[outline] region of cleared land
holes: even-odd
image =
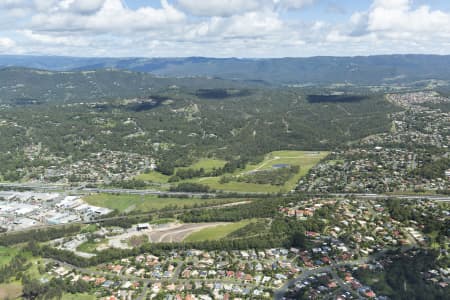
[[[4,284],[0,284],[0,299],[16,299],[20,297],[22,293],[22,285],[18,282],[12,282],[14,283]]]
[[[122,194],[118,195],[112,194],[101,194],[96,194],[90,195],[84,198],[86,202],[92,205],[114,209],[116,209],[121,212],[133,210],[136,210],[144,212],[153,210],[157,210],[168,207],[174,207],[178,208],[191,207],[195,205],[217,205],[239,201],[235,199],[210,199],[188,198],[160,198],[154,195],[132,195]]]
[[[191,224],[183,224],[170,229],[156,230],[153,231],[148,234],[151,242],[180,242],[185,240],[189,236],[195,232],[200,232],[204,230],[217,228],[222,226],[227,223],[195,223]]]
[[[136,176],[136,179],[141,180],[157,183],[167,183],[169,178],[169,176],[162,174],[156,171],[152,171],[148,173],[143,173]]]
[[[207,172],[211,171],[215,168],[219,168],[223,167],[226,163],[226,161],[217,159],[201,159],[188,167],[184,167],[176,168],[175,171],[185,169],[193,169],[198,170],[202,168]],[[136,176],[136,179],[141,180],[157,183],[163,183],[161,184],[167,183],[170,176],[165,175],[155,171],[152,171],[148,173],[139,174],[141,175]]]
[[[239,222],[208,228],[206,228],[191,234],[184,239],[184,241],[189,242],[201,241],[208,240],[216,240],[224,238],[233,232],[255,221],[253,220],[244,220]]]
[[[226,183],[220,183],[220,177],[207,177],[190,179],[182,182],[193,182],[207,185],[213,189],[217,190],[241,192],[262,192],[267,193],[286,192],[292,190],[303,176],[307,174],[310,169],[330,153],[326,151],[275,151],[266,155],[265,159],[260,164],[248,164],[244,170],[240,170],[228,175],[240,176],[254,172],[268,170],[272,169],[274,165],[279,165],[300,166],[299,172],[290,178],[285,184],[280,186],[267,184],[259,184],[233,181]],[[217,168],[224,165],[225,161],[210,159],[203,159],[187,168],[196,169],[204,168],[206,170],[210,170],[215,167]],[[141,174],[136,178],[159,183],[167,183],[169,177],[154,171],[148,174]]]
[[[108,238],[108,242],[106,244],[110,247],[126,249],[124,248],[130,248],[127,242],[131,237],[136,236],[140,236],[144,235],[148,236],[150,242],[154,243],[169,242],[179,242],[183,241],[186,237],[193,233],[207,228],[212,227],[229,224],[230,223],[187,223],[183,224],[177,223],[170,223],[168,224],[158,225],[152,228],[145,230],[138,231],[134,228],[130,228],[127,232],[119,235]]]
[[[243,192],[286,192],[293,189],[301,178],[307,174],[310,169],[329,154],[329,152],[323,151],[276,151],[268,154],[262,162],[256,165],[248,164],[245,169],[235,173],[234,176],[240,176],[257,171],[271,170],[275,164],[276,165],[283,164],[293,166],[300,166],[300,171],[296,174],[283,185],[279,186],[267,184],[258,184],[234,181],[226,183],[220,183],[220,177],[213,177],[197,179],[196,182],[205,184],[216,190],[221,190]]]
[[[88,241],[80,245],[76,250],[80,252],[91,253],[95,251],[98,246],[106,242],[107,241],[106,239],[102,239],[102,240],[98,242],[94,242]]]
[[[62,298],[62,300],[95,300],[96,298],[95,296],[87,294],[64,294]]]

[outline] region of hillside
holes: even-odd
[[[218,79],[196,77],[182,78],[165,78],[146,73],[125,71],[123,70],[103,69],[92,71],[47,71],[36,69],[9,67],[0,70],[0,103],[10,103],[19,105],[57,101],[59,103],[77,101],[98,101],[104,99],[118,99],[132,97],[147,97],[153,94],[161,93],[169,89],[186,88],[194,90],[206,87],[211,89],[224,87],[237,88],[248,86],[247,84]]]
[[[398,109],[385,100],[383,94],[369,93],[356,96],[323,96],[316,102],[317,94],[309,94],[314,89],[263,87],[241,82],[200,78],[159,78],[150,74],[108,70],[72,72],[56,72],[9,68],[0,71],[0,99],[3,104],[0,108],[0,156],[3,178],[13,180],[29,176],[37,177],[43,172],[55,174],[50,168],[57,168],[61,174],[69,174],[74,170],[80,170],[80,165],[85,165],[87,171],[98,167],[99,172],[105,172],[99,161],[121,163],[111,164],[112,172],[119,174],[123,170],[133,173],[143,169],[152,158],[159,167],[169,173],[175,167],[189,166],[196,158],[213,157],[229,161],[242,160],[246,162],[257,161],[270,152],[280,150],[328,150],[371,134],[387,131],[391,127],[389,114]]]

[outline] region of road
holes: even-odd
[[[330,266],[319,267],[314,269],[310,269],[302,268],[301,270],[301,274],[297,277],[286,282],[284,285],[274,292],[274,299],[278,300],[283,298],[289,288],[299,282],[301,282],[311,276],[321,273],[332,273],[334,268],[341,266],[348,265],[357,265],[365,263],[371,260],[367,258],[365,259],[361,259],[353,261],[348,261],[336,264],[328,265]]]
[[[52,259],[44,259],[44,261],[56,263],[70,270],[75,270],[83,274],[90,274],[91,276],[108,277],[112,275],[118,278],[122,281],[142,281],[144,285],[141,293],[137,298],[137,300],[144,300],[148,290],[149,285],[153,283],[161,282],[176,283],[189,283],[193,281],[200,281],[206,283],[213,283],[220,282],[224,284],[235,284],[248,287],[255,288],[259,287],[255,284],[251,283],[247,283],[237,282],[233,280],[227,279],[209,279],[205,278],[199,279],[184,279],[179,277],[184,265],[184,262],[180,262],[172,274],[172,277],[167,279],[147,279],[134,276],[130,275],[119,274],[115,274],[108,272],[98,271],[87,268],[83,268],[72,265],[58,260]]]
[[[71,191],[82,194],[83,193],[106,193],[115,194],[117,193],[143,195],[159,195],[176,196],[203,197],[207,196],[210,197],[217,197],[217,193],[206,193],[184,192],[174,192],[159,190],[147,189],[143,190],[110,188],[88,188],[83,185],[75,187],[64,184],[53,184],[31,183],[0,183],[0,187],[16,189],[29,189],[39,191],[65,191],[69,192]],[[441,201],[450,202],[450,196],[442,195],[412,195],[404,194],[392,195],[386,194],[358,193],[353,194],[349,193],[336,193],[334,194],[313,194],[318,196],[325,195],[332,195],[338,197],[348,197],[353,195],[355,197],[372,199],[385,198],[389,199],[394,198],[407,200],[426,199],[434,201]],[[228,192],[238,195],[246,196],[251,195],[260,196],[267,193],[255,192]],[[288,196],[291,194],[286,194],[283,196]]]
[[[89,274],[92,276],[106,277],[104,278],[111,277],[112,273],[93,270],[91,269],[78,267],[64,262],[53,259],[45,259],[46,262],[51,262],[56,263],[70,270],[75,270],[83,274]],[[131,275],[115,274],[113,275],[123,281],[142,281],[144,285],[143,290],[140,295],[137,299],[139,300],[143,300],[147,292],[148,286],[151,283],[159,280],[155,280],[145,279]]]
[[[400,194],[396,195],[392,194],[372,194],[368,193],[362,194],[354,193],[356,194],[346,194],[339,193],[335,194],[327,194],[337,197],[348,197],[353,196],[358,198],[369,199],[393,199],[412,200],[416,200],[425,199],[433,201],[444,202],[450,202],[450,196],[442,195],[416,195]]]
[[[300,282],[313,275],[321,273],[330,273],[340,287],[349,292],[353,294],[354,293],[341,279],[337,280],[338,276],[335,273],[334,269],[341,266],[350,265],[361,265],[380,258],[388,252],[388,250],[383,250],[373,255],[356,260],[339,262],[340,263],[332,263],[331,265],[320,267],[313,269],[301,268],[301,274],[297,277],[288,281],[284,285],[274,292],[274,299],[278,300],[282,299],[290,287],[294,285],[298,282]]]
[[[88,188],[83,185],[74,187],[66,184],[54,184],[32,183],[0,183],[0,187],[15,189],[26,189],[40,191],[58,191],[75,192],[80,194],[85,193],[105,193],[114,194],[119,193],[123,194],[144,195],[163,195],[176,197],[178,196],[201,197],[207,196],[212,198],[217,197],[217,193],[208,193],[186,192],[176,192],[151,189],[132,189],[110,188]],[[250,195],[264,195],[267,193],[257,192],[245,192],[223,191],[223,193],[230,193],[243,196]]]

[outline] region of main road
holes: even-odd
[[[176,197],[178,196],[201,197],[217,197],[218,193],[179,192],[150,189],[131,189],[109,188],[94,188],[86,187],[86,185],[72,186],[65,184],[24,183],[0,183],[0,188],[25,189],[40,191],[60,191],[78,193],[82,194],[87,193],[131,194],[140,195],[163,195]],[[331,195],[337,197],[347,197],[354,196],[359,198],[374,199],[398,199],[409,200],[428,199],[434,201],[450,202],[450,196],[430,194],[429,195],[393,194],[358,193],[342,193],[316,194],[312,193],[311,196],[316,196]],[[264,195],[267,193],[255,192],[243,192],[223,191],[223,193],[230,193],[245,196],[259,196]],[[293,194],[289,193],[282,196],[288,196]]]

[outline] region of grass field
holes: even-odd
[[[152,171],[148,173],[143,173],[138,175],[135,177],[137,180],[141,180],[146,181],[157,183],[167,183],[170,176],[165,175],[160,173],[156,171]]]
[[[13,257],[17,254],[18,250],[15,248],[9,248],[0,246],[0,267],[1,267],[9,263]]]
[[[89,204],[102,207],[106,207],[112,209],[116,209],[121,212],[128,210],[136,210],[144,212],[159,209],[170,206],[175,206],[179,208],[187,207],[191,207],[195,205],[203,205],[206,203],[210,205],[229,203],[239,201],[235,199],[210,199],[188,198],[160,198],[154,195],[144,195],[146,196],[137,195],[119,194],[121,195],[111,194],[104,194],[100,193],[87,196],[83,199]]]
[[[207,172],[211,171],[215,168],[219,168],[223,167],[226,163],[226,161],[217,159],[201,159],[188,167],[184,167],[176,168],[175,171],[182,169],[193,169],[197,170],[203,168]],[[165,175],[160,173],[156,171],[152,171],[149,173],[144,173],[137,176],[136,175],[136,179],[141,180],[157,183],[163,183],[161,184],[167,183],[170,176]]]
[[[239,222],[207,228],[191,234],[183,241],[192,242],[208,240],[216,240],[221,239],[225,237],[231,233],[255,221],[256,220],[244,220]]]
[[[96,249],[100,244],[108,242],[106,241],[108,240],[104,239],[98,242],[92,242],[88,241],[80,245],[76,250],[82,252],[91,253],[95,252]]]

